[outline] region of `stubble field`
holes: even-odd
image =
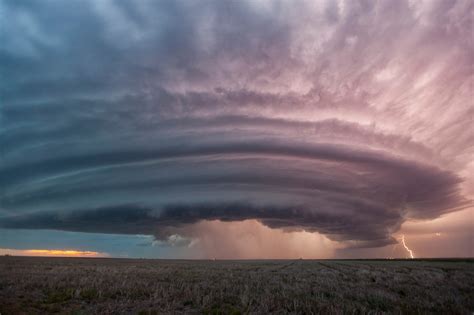
[[[384,313],[419,313],[470,314],[474,311],[474,260],[468,260],[351,260],[215,261],[113,259],[0,257],[0,314],[41,314],[48,313],[71,314],[246,314],[291,313],[295,314]]]

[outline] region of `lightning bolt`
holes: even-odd
[[[401,239],[402,241],[402,243],[404,247],[410,255],[410,258],[413,259],[414,257],[413,250],[409,249],[405,242],[405,237],[403,234]]]

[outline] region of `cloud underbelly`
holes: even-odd
[[[357,145],[299,142],[285,143],[283,138],[263,141],[241,141],[213,142],[196,139],[188,146],[166,146],[150,149],[105,152],[97,149],[95,153],[76,155],[64,155],[0,170],[5,183],[10,186],[2,197],[2,204],[7,209],[18,209],[26,214],[10,214],[0,220],[0,226],[12,228],[56,229],[91,232],[149,234],[161,237],[172,234],[174,229],[206,220],[239,221],[255,218],[269,227],[320,232],[335,240],[359,241],[362,246],[381,246],[392,242],[391,234],[408,218],[433,218],[468,205],[459,192],[462,180],[455,174],[421,162],[405,159],[386,150],[370,148]]]

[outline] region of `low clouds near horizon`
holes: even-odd
[[[320,249],[325,258],[334,242],[345,248],[375,248],[397,243],[396,235],[404,223],[435,220],[457,211],[471,208],[474,191],[474,145],[472,89],[474,53],[472,37],[473,1],[298,1],[290,3],[283,1],[1,1],[2,22],[0,33],[0,148],[0,228],[62,231],[151,236],[167,245],[178,237],[184,249],[196,240],[208,257],[217,252],[231,258],[225,244],[239,242],[240,257],[250,256],[240,247],[247,234],[257,230],[254,240],[285,239],[271,231],[315,233],[281,243],[285,250],[312,240],[323,240]],[[275,246],[261,254],[273,258]]]

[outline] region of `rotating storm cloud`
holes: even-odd
[[[131,235],[151,235],[157,240],[198,240],[206,231],[208,221],[231,225],[254,220],[271,230],[317,233],[348,248],[375,248],[397,243],[396,234],[404,222],[431,220],[472,206],[473,178],[472,82],[473,78],[472,1],[291,1],[1,1],[0,59],[1,80],[0,127],[1,162],[0,167],[0,227],[6,229],[49,230]]]

